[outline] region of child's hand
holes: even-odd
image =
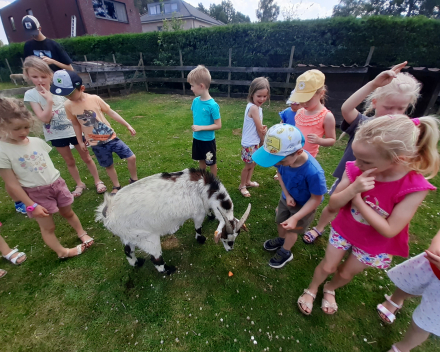
[[[39,90],[38,91],[41,96],[48,102],[46,103],[53,103],[53,101],[52,94],[42,86],[39,86]]]
[[[433,264],[439,269],[440,269],[440,254],[436,254],[430,251],[431,250],[426,250],[425,253],[426,254],[425,256],[428,260],[429,261]]]
[[[50,215],[47,210],[47,209],[43,207],[40,205],[38,205],[34,210],[32,213],[32,216],[35,218],[41,218],[46,217]]]
[[[196,125],[192,125],[192,131],[197,132],[197,131],[201,131],[201,129],[202,131],[201,126]]]
[[[316,135],[317,134],[308,134],[307,137],[307,141],[312,144],[319,144],[321,138]]]
[[[136,135],[136,131],[133,129],[135,128],[133,128],[129,125],[127,128],[131,134],[132,136]]]
[[[293,197],[289,195],[286,195],[286,202],[287,206],[294,207],[295,207],[296,203]]]
[[[48,64],[48,65],[56,63],[54,62],[56,61],[46,56],[44,56],[43,55],[42,60]]]
[[[375,182],[375,177],[373,176],[368,176],[375,171],[376,171],[376,168],[375,168],[364,171],[360,176],[359,175],[356,179],[353,184],[354,189],[356,193],[361,193],[365,192],[374,188]]]
[[[267,129],[268,131],[267,125],[262,125],[262,129],[263,127],[262,132],[264,135],[267,133]]]
[[[382,72],[377,76],[375,78],[372,82],[375,87],[375,88],[382,87],[390,83],[395,78],[396,78],[398,73],[406,66],[407,62],[407,61],[404,62],[399,64],[393,67],[392,69],[385,71]]]
[[[79,142],[79,145],[82,151],[83,150],[85,152],[87,152],[87,147],[85,143],[81,142],[80,144]]]
[[[288,230],[292,230],[296,229],[297,224],[298,220],[293,216],[288,219],[280,224],[284,229]],[[298,230],[300,229],[299,227]]]

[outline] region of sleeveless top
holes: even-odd
[[[257,145],[260,143],[260,138],[257,131],[255,123],[252,117],[248,117],[248,113],[251,107],[256,104],[248,103],[245,110],[243,127],[241,144],[243,147],[247,147]],[[262,124],[263,118],[263,114],[262,109],[263,108],[259,107],[259,116]]]
[[[401,232],[392,238],[388,238],[382,235],[371,226],[363,217],[356,207],[352,205],[351,201],[340,209],[338,215],[332,223],[332,228],[354,246],[359,248],[371,255],[377,255],[383,253],[405,257],[409,256],[409,248],[408,244],[409,238],[408,223]],[[375,181],[375,185],[373,189],[361,194],[363,200],[379,214],[386,219],[392,212],[395,206],[403,200],[408,194],[420,191],[437,189],[422,176],[414,171],[410,171],[405,176],[398,180],[389,182],[383,182]],[[355,166],[355,162],[346,162],[346,172],[351,184],[363,173],[359,168]]]
[[[307,141],[307,134],[315,134],[321,138],[325,135],[324,124],[324,119],[326,115],[329,111],[326,107],[322,107],[324,108],[318,113],[314,115],[305,115],[306,111],[304,108],[298,110],[295,116],[296,127],[301,131],[305,138],[305,143],[303,148],[306,150],[314,157],[318,154],[319,148],[319,144],[312,144]]]

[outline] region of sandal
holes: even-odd
[[[307,231],[303,236],[303,242],[307,244],[313,244],[318,237],[322,236],[322,234],[323,232],[318,231],[316,227],[313,227],[312,230],[314,230],[317,234],[316,238],[311,232],[311,230]]]
[[[397,352],[402,352],[394,345],[391,346],[392,351]]]
[[[18,250],[19,249],[15,248],[5,256],[2,256],[6,259],[15,265],[19,265],[23,263],[27,258],[24,252],[20,252],[13,258],[11,258],[14,254],[18,252]],[[19,262],[16,261],[23,256],[25,257],[25,259]]]
[[[115,187],[117,186],[113,186],[112,188],[112,193],[111,191],[110,195],[113,196],[117,194],[117,192],[113,192],[115,190],[119,191],[121,188],[121,186]]]
[[[130,184],[134,183],[138,181],[137,179],[135,180],[130,177],[129,180],[129,184]]]
[[[327,301],[327,300],[323,298],[322,301],[321,310],[322,308],[333,309],[333,312],[330,313],[323,310],[324,313],[328,315],[332,315],[336,313],[338,309],[338,306],[336,302],[335,303],[331,303]],[[331,295],[335,296],[335,291],[326,290],[325,287],[323,291],[323,292]]]
[[[251,181],[250,183],[245,186],[247,187],[251,187],[249,188],[255,187],[259,187],[259,183],[254,181]]]
[[[391,296],[385,295],[386,300],[392,305],[392,306],[396,308],[395,312],[393,313],[389,311],[386,307],[381,304],[377,304],[377,311],[380,318],[384,323],[390,325],[395,321],[397,312],[402,308],[402,305],[397,304],[391,300]],[[385,316],[387,319],[383,318]],[[383,315],[379,314],[382,313]]]
[[[279,179],[278,174],[275,174],[273,178],[274,180],[278,180]]]
[[[103,181],[99,181],[99,182],[95,184],[98,195],[99,194],[105,193],[107,191],[107,187],[105,185]]]
[[[81,242],[86,245],[86,248],[89,248],[92,244],[93,246],[94,240],[93,238],[89,238],[91,239]],[[85,236],[88,235],[87,232],[85,233],[80,236],[77,237],[80,239]]]
[[[0,269],[0,278],[4,277],[7,273],[7,271],[2,269]]]
[[[300,311],[305,315],[310,315],[312,311],[313,307],[313,303],[316,297],[316,295],[312,293],[307,289],[304,289],[304,290],[303,294],[299,297],[297,303]],[[303,296],[306,294],[310,295],[313,299],[312,303],[311,303],[304,301]],[[310,311],[310,312],[305,311],[302,306],[303,305],[311,310]]]
[[[78,245],[75,247],[77,251],[76,255],[64,257],[57,257],[61,260],[66,260],[73,257],[78,256],[84,252],[87,248],[87,247],[84,243],[79,245]],[[69,248],[69,252],[70,254],[70,250]],[[84,245],[84,249],[83,247]]]
[[[76,198],[82,195],[83,192],[86,188],[86,186],[83,182],[83,185],[78,185],[76,186],[74,191],[71,192],[72,195]]]
[[[247,198],[251,196],[251,195],[247,189],[247,187],[245,186],[241,187],[239,187],[239,190],[244,197]]]

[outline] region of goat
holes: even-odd
[[[176,269],[165,264],[162,255],[160,236],[175,233],[186,220],[193,219],[196,231],[195,239],[202,244],[207,240],[202,234],[202,222],[211,208],[219,223],[215,235],[215,243],[221,240],[226,251],[232,250],[236,239],[241,229],[247,230],[244,224],[250,212],[250,204],[241,219],[237,220],[233,214],[233,203],[227,191],[221,182],[210,173],[200,169],[186,169],[179,172],[156,174],[142,179],[123,188],[113,196],[105,195],[104,202],[96,209],[96,221],[102,221],[105,227],[121,239],[128,262],[133,266],[141,266],[145,261],[141,258],[136,258],[134,251],[136,246],[145,252],[151,255],[151,260],[158,272],[170,274]]]
[[[10,77],[11,81],[16,85],[20,84],[23,85],[27,84],[26,80],[23,74],[11,74]]]

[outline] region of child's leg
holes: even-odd
[[[217,164],[212,164],[214,165],[210,165],[210,172],[215,176],[217,176]]]
[[[394,345],[402,352],[409,352],[414,348],[422,344],[429,337],[430,333],[424,330],[417,326],[412,319],[411,324],[406,333],[403,339],[399,342]],[[389,351],[394,352],[393,349]]]
[[[396,288],[396,289],[392,295],[391,294],[390,300],[396,304],[401,306],[407,298],[412,297],[414,296],[403,291],[399,288]],[[390,312],[394,314],[397,309],[397,308],[392,305],[387,299],[386,301],[381,304]],[[390,321],[387,316],[378,310],[378,314],[382,317],[382,320],[385,320]]]
[[[241,175],[241,179],[240,186],[239,187],[244,189],[249,182],[248,182],[251,178],[256,164],[253,162],[251,163],[245,163],[244,169],[242,171]]]
[[[11,249],[3,238],[4,237],[0,236],[0,251],[2,255],[2,256],[6,256],[8,254],[12,251]],[[26,256],[25,255],[18,258],[16,263],[19,264],[20,264],[26,260]],[[16,252],[8,259],[11,260],[18,256],[20,252]]]
[[[67,166],[69,172],[76,183],[79,187],[84,185],[80,177],[79,172],[77,168],[75,160],[69,146],[65,146],[67,147],[56,147],[57,151],[60,153],[64,160]]]
[[[322,211],[321,215],[315,228],[321,233],[325,230],[325,228],[333,219],[337,214],[337,212],[330,212],[328,205],[322,210]],[[304,237],[308,237],[313,236],[314,238],[318,237],[318,233],[314,229],[310,229],[307,233],[309,233]],[[311,243],[315,240],[314,239],[308,238],[305,240]]]
[[[112,182],[114,187],[120,187],[120,184],[118,178],[117,173],[115,169],[114,164],[113,164],[108,167],[106,167],[106,171]],[[115,188],[111,193],[115,194],[117,191]]]
[[[65,218],[72,227],[75,230],[83,243],[87,242],[87,246],[89,246],[93,244],[93,240],[87,233],[83,228],[81,224],[79,219],[72,209],[70,205],[69,206],[63,207],[59,207],[59,212],[61,216]]]
[[[94,179],[94,183],[95,185],[99,182],[101,181],[99,177],[98,172],[96,165],[93,160],[88,151],[83,151],[80,147],[78,143],[76,146],[75,144],[75,148],[78,152],[81,158],[86,165],[90,173]]]
[[[201,160],[197,161],[199,162],[199,168],[203,170],[207,169],[206,168],[206,164],[205,160]]]
[[[277,224],[277,228],[279,237],[285,239],[283,246],[283,247],[286,251],[290,251],[294,244],[295,244],[298,237],[298,234],[294,232],[285,229],[279,224]]]
[[[129,171],[130,175],[130,177],[133,181],[138,180],[136,162],[136,157],[134,153],[133,155],[127,158],[126,157],[127,163],[127,167]]]

